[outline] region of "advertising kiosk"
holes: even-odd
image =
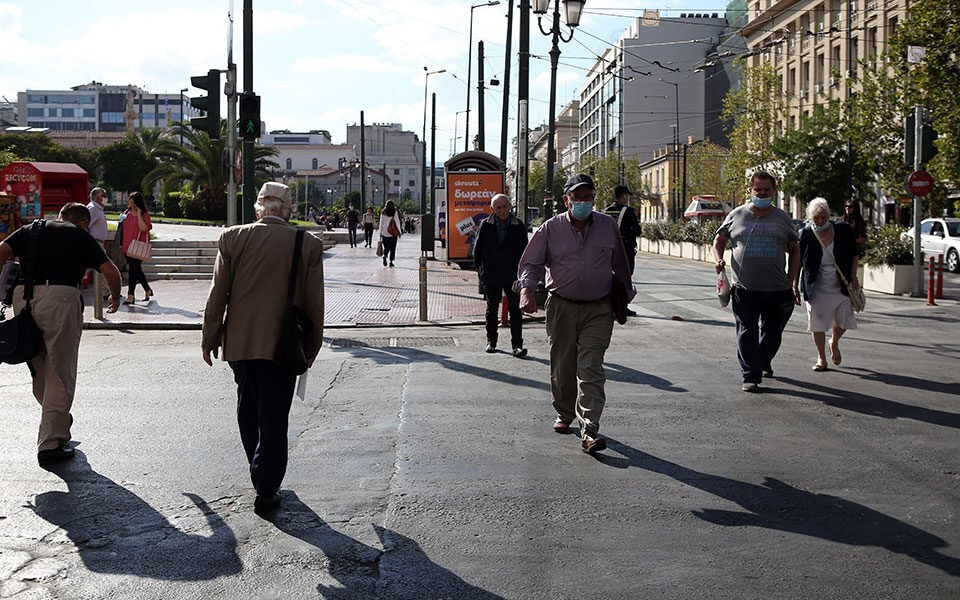
[[[469,151],[454,156],[444,163],[446,176],[446,198],[437,205],[437,221],[439,234],[445,241],[448,261],[468,264],[472,268],[474,246],[481,222],[491,214],[490,204],[493,196],[505,191],[505,168],[498,156],[479,151]]]
[[[37,218],[56,219],[61,207],[70,202],[88,203],[88,173],[77,165],[72,163],[28,162],[17,161],[9,164],[0,171],[0,241],[22,225],[27,224]]]

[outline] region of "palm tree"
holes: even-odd
[[[194,194],[213,201],[225,202],[227,183],[225,176],[231,171],[224,159],[226,142],[225,121],[221,121],[221,138],[213,141],[206,132],[199,131],[178,122],[173,123],[169,135],[158,136],[149,154],[158,161],[158,166],[144,177],[142,183],[143,189],[152,189],[156,183],[161,183],[161,196],[186,185]],[[261,146],[255,146],[254,164],[256,181],[260,184],[270,178],[270,171],[280,166],[270,158],[278,155],[277,149]],[[178,141],[182,135],[183,145]]]

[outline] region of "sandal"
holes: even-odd
[[[839,347],[834,348],[833,344],[831,339],[830,349],[831,359],[834,364],[838,366],[840,365],[842,360],[842,356],[839,350]]]
[[[123,300],[122,304],[126,305],[130,305],[135,304],[135,299],[133,296],[129,296],[124,300]]]
[[[812,367],[812,370],[820,372],[825,371],[829,368],[826,363],[827,362],[818,360]]]

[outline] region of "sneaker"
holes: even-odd
[[[751,392],[755,393],[760,391],[759,384],[752,382],[744,382],[741,387],[742,391],[747,392]]]
[[[589,454],[594,454],[594,453],[605,449],[607,445],[604,438],[597,436],[592,436],[588,434],[584,434],[581,445],[582,452]]]
[[[771,378],[775,375],[774,374],[772,369],[768,368],[763,370],[762,375],[765,378]]]
[[[512,352],[513,356],[517,358],[521,358],[527,355],[527,350],[524,348],[516,347],[518,348],[513,348]]]
[[[488,353],[495,353],[496,351],[496,343],[491,341],[487,345],[485,351]]]

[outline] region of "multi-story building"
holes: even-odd
[[[580,120],[579,113],[579,100],[573,100],[561,109],[555,120],[554,145],[556,155],[554,159],[554,164],[569,165],[575,163],[579,158],[579,153],[576,151],[579,147]],[[529,153],[532,160],[541,161],[546,161],[549,139],[549,128],[544,125],[531,131]],[[572,150],[574,155],[570,156]]]
[[[171,124],[199,114],[181,93],[151,94],[133,85],[111,86],[94,81],[68,90],[29,90],[18,93],[17,109],[18,125],[48,129],[53,132],[69,131],[127,132],[145,128],[166,128]]]
[[[389,179],[387,193],[388,198],[405,198],[416,200],[420,198],[424,145],[416,133],[403,130],[400,123],[364,125],[365,161],[373,168],[379,167]],[[360,156],[360,125],[347,125],[347,143],[356,147],[356,157]]]
[[[673,147],[686,138],[707,139],[724,146],[726,140],[721,115],[723,99],[731,84],[731,79],[722,62],[719,69],[705,68],[708,63],[720,63],[708,59],[721,53],[728,32],[726,19],[716,14],[681,14],[677,17],[662,17],[655,11],[648,11],[628,28],[615,45],[605,51],[588,72],[580,97],[580,154],[600,157],[616,151],[622,156],[639,156],[643,161],[665,146]]]

